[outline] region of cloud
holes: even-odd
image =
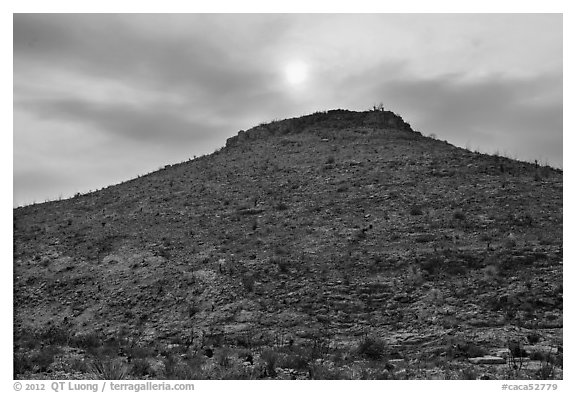
[[[206,123],[198,123],[186,117],[185,113],[168,108],[143,108],[86,102],[77,100],[38,100],[19,103],[20,107],[41,117],[48,119],[72,122],[82,125],[90,124],[100,131],[115,137],[125,138],[135,142],[146,142],[151,141],[155,143],[176,144],[193,141],[219,131],[218,128]]]
[[[547,160],[555,166],[562,166],[563,111],[562,106],[562,74],[552,73],[528,77],[516,78],[506,75],[491,75],[480,78],[467,78],[460,74],[450,74],[428,79],[420,79],[405,73],[401,66],[392,67],[386,63],[366,73],[365,77],[378,81],[371,86],[355,84],[359,76],[352,76],[350,80],[341,81],[343,90],[348,86],[347,92],[354,96],[370,97],[374,102],[382,101],[388,108],[399,113],[416,128],[425,134],[434,133],[444,139],[462,146],[477,147],[486,152],[492,153],[497,150],[525,160]],[[380,72],[384,69],[393,70],[388,73]]]
[[[230,37],[235,32],[210,30],[210,25],[199,16],[188,16],[189,29],[186,34],[153,34],[159,27],[145,28],[143,22],[160,23],[159,16],[140,17],[138,25],[131,19],[117,15],[16,15],[14,26],[14,45],[15,63],[34,63],[39,70],[43,67],[56,68],[72,72],[123,80],[129,84],[141,84],[157,89],[166,89],[180,91],[199,99],[207,95],[214,96],[240,91],[250,93],[272,85],[274,76],[258,56],[258,42],[238,42]],[[275,34],[267,32],[268,45],[273,45],[270,39]]]
[[[155,130],[164,132],[164,137],[175,137],[174,145],[182,138],[223,135],[230,136],[238,130],[237,123],[244,127],[279,116],[294,104],[284,93],[278,70],[271,66],[271,60],[265,55],[289,26],[288,18],[277,16],[262,19],[254,16],[146,15],[26,15],[14,16],[15,92],[15,107],[54,120],[87,122],[101,130],[124,137],[134,136],[143,142],[162,139],[161,135],[154,136]],[[131,99],[129,104],[121,99],[127,96]]]
[[[431,83],[420,82],[418,87],[411,83],[400,83],[387,86],[399,101],[418,109],[421,113],[418,122],[426,126],[427,130],[443,135],[446,139],[464,144],[468,143],[482,145],[501,152],[506,151],[523,159],[547,159],[557,166],[562,166],[562,147],[561,143],[563,130],[562,115],[562,75],[543,75],[528,79],[494,78],[462,83],[456,80],[437,80]],[[555,148],[551,146],[550,141],[554,141]]]

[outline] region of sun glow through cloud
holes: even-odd
[[[298,86],[304,84],[308,78],[308,68],[307,64],[301,61],[292,61],[286,65],[284,71],[286,80],[290,85],[294,86]]]

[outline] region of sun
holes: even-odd
[[[308,78],[308,68],[307,64],[300,60],[287,63],[284,69],[284,73],[287,83],[293,86],[298,86],[304,84]]]

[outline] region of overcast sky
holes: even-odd
[[[319,110],[337,109],[366,110],[381,102],[425,135],[433,133],[453,144],[490,153],[497,151],[519,159],[546,162],[562,167],[562,16],[558,14],[389,14],[197,15],[15,14],[14,19],[14,173],[14,206],[64,197],[123,181],[197,155],[209,153],[224,145],[227,138],[260,122],[303,115]]]

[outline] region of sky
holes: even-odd
[[[13,14],[13,206],[63,198],[115,184],[162,167],[215,151],[237,132],[271,120],[288,118],[331,109],[368,110],[379,103],[402,116],[414,129],[465,148],[563,167],[563,89],[562,14]]]

